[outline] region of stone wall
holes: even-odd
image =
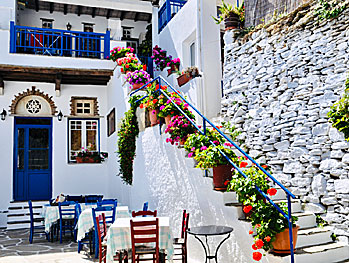
[[[349,65],[348,45],[349,35],[349,13],[348,9],[337,18],[317,23],[314,19],[306,23],[302,19],[302,27],[292,26],[272,35],[265,29],[256,32],[244,39],[235,37],[237,32],[230,31],[225,34],[224,94],[221,115],[224,119],[230,121],[243,131],[241,137],[245,139],[250,155],[272,166],[273,174],[305,203],[305,209],[322,214],[327,221],[336,228],[335,232],[342,240],[347,241],[349,234],[349,152],[349,143],[345,141],[343,135],[333,128],[328,121],[327,114],[332,104],[337,101],[343,93]]]

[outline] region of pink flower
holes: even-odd
[[[199,149],[202,151],[207,149],[207,147],[205,146],[203,146]]]
[[[219,141],[216,140],[212,142],[216,145],[219,145]]]
[[[229,147],[233,147],[233,144],[229,143],[225,143],[223,144]]]
[[[190,158],[192,157],[194,153],[192,152],[191,151],[188,155],[189,159]]]
[[[156,113],[155,109],[154,111],[153,109],[152,114],[155,115]]]
[[[165,107],[163,104],[160,108],[160,110],[163,110]]]
[[[195,151],[195,147],[192,147],[191,150],[192,152]]]

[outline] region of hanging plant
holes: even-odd
[[[135,157],[136,149],[136,138],[138,137],[139,131],[137,119],[136,114],[136,110],[140,103],[141,102],[135,102],[142,97],[138,95],[130,98],[129,102],[131,106],[130,110],[126,112],[124,117],[121,121],[121,126],[118,132],[118,149],[117,151],[119,159],[120,168],[120,172],[119,174],[123,180],[127,184],[132,185],[133,179],[133,162]]]

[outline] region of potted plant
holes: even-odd
[[[211,144],[210,139],[214,144],[218,145],[222,143],[223,139],[221,135],[217,133],[215,129],[208,129],[207,127],[206,131],[206,135],[200,134],[202,133],[197,132],[193,134],[189,135],[184,145],[184,147],[187,151],[188,153],[188,157],[195,157],[195,152],[196,150],[201,148],[204,146],[208,147],[213,144]]]
[[[270,181],[267,176],[255,166],[252,166],[244,171],[244,174],[247,175],[247,178],[242,177],[237,171],[234,171],[234,175],[228,185],[228,191],[235,191],[238,197],[239,202],[243,203],[243,211],[249,220],[250,218],[254,231],[250,229],[249,234],[254,235],[254,243],[252,246],[253,251],[253,259],[259,261],[263,254],[257,250],[263,249],[266,251],[272,249],[277,253],[290,253],[288,221],[279,211],[268,202],[265,199],[256,188],[257,185],[262,192],[266,193],[269,197],[274,196],[278,191],[274,188],[270,187]],[[293,244],[295,249],[297,238],[297,232],[299,227],[295,225],[298,217],[292,217],[293,227]],[[246,168],[248,164],[243,156],[239,163],[240,168]],[[287,206],[285,202],[278,203],[279,207],[287,214]],[[261,166],[265,169],[270,169],[265,165]]]
[[[117,65],[121,67],[121,73],[125,74],[125,73],[129,72],[133,72],[137,70],[143,69],[145,72],[146,68],[146,65],[144,65],[140,64],[138,58],[135,57],[133,53],[129,53],[126,57],[120,58],[117,61]]]
[[[187,119],[182,115],[176,115],[171,118],[170,122],[165,131],[165,133],[167,133],[171,136],[165,140],[171,144],[178,143],[182,146],[185,142],[188,136],[196,131],[196,129],[188,119]]]
[[[227,187],[226,181],[230,181],[232,177],[232,171],[231,171],[233,167],[228,161],[221,153],[221,151],[227,156],[236,164],[237,158],[235,154],[230,147],[226,147],[220,144],[215,146],[211,145],[208,147],[204,146],[199,149],[195,149],[195,155],[194,159],[198,162],[197,168],[202,168],[200,169],[206,170],[213,167],[213,180],[214,190],[221,191],[226,191]]]
[[[130,47],[114,47],[110,52],[110,59],[115,62],[116,61],[120,58],[127,57],[125,56],[129,53],[133,53],[134,51],[134,49]]]
[[[232,4],[227,4],[222,0],[222,4],[219,9],[220,13],[221,14],[217,17],[213,17],[214,21],[215,20],[216,24],[220,24],[224,19],[225,26],[225,30],[234,29],[241,27],[242,27],[245,19],[245,12],[244,3],[242,3],[239,7],[235,7],[234,8]]]
[[[184,70],[183,70],[181,74],[177,79],[178,84],[180,87],[187,83],[188,82],[192,79],[197,77],[201,77],[201,75],[197,67],[189,67]]]
[[[130,89],[134,90],[138,89],[151,80],[150,74],[145,71],[141,69],[142,70],[137,70],[133,72],[128,72],[125,77],[126,81],[133,87]]]
[[[100,163],[106,160],[104,159],[107,158],[108,154],[109,153],[103,152],[91,151],[83,149],[82,147],[82,151],[78,152],[75,158],[76,162],[79,163]]]
[[[167,56],[167,52],[166,51],[161,49],[157,44],[153,49],[153,54],[151,57],[153,60],[156,66],[156,68],[162,71],[167,67],[168,63],[170,63],[172,59],[172,57],[171,56]]]
[[[190,112],[188,108],[189,106],[186,102],[182,100],[178,94],[174,92],[170,93],[166,94],[171,98],[166,100],[163,105],[160,106],[158,115],[160,118],[164,118],[165,120],[166,125],[168,126],[172,116],[180,114],[180,112],[178,108],[182,109],[187,115],[189,117],[195,120],[195,116]]]
[[[172,60],[166,65],[169,67],[171,67],[167,70],[168,72],[168,76],[172,75],[171,74],[179,71],[180,64],[180,60],[181,59],[177,58]]]

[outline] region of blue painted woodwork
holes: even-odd
[[[12,20],[10,23],[10,53],[17,53],[36,54],[52,56],[84,57],[92,58],[105,59],[109,58],[110,50],[110,31],[106,31],[105,35],[102,33],[84,32],[65,30],[40,28],[15,25]]]
[[[261,195],[271,204],[288,220],[289,228],[289,235],[291,255],[291,263],[294,263],[294,258],[293,239],[292,232],[293,224],[292,220],[291,201],[291,197],[295,199],[295,195],[293,194],[251,157],[229,138],[197,109],[189,102],[174,88],[161,76],[160,76],[147,83],[138,89],[130,93],[130,96],[132,96],[139,91],[145,88],[149,84],[156,82],[161,86],[167,86],[168,90],[172,90],[174,92],[184,101],[188,104],[190,108],[196,112],[202,119],[203,129],[202,129],[173,101],[170,98],[162,89],[158,89],[159,94],[163,94],[181,113],[202,135],[206,135],[206,126],[209,125],[214,129],[236,148],[241,153],[251,161],[261,171],[266,175],[285,192],[287,196],[288,212],[286,213],[267,195],[257,186],[255,186]],[[248,178],[240,169],[239,165],[237,165],[223,152],[219,150],[220,154],[225,157],[230,164],[245,178]],[[136,101],[141,101],[149,95],[147,95]],[[209,140],[212,145],[215,146],[214,141]],[[161,127],[160,132],[161,134]]]
[[[143,211],[148,211],[148,202],[145,202],[143,205]]]
[[[105,206],[97,206],[96,208],[92,208],[92,213],[94,225],[94,244],[95,254],[95,258],[98,258],[99,250],[99,245],[97,241],[98,239],[97,226],[96,215],[96,211],[99,214],[112,211],[112,215],[111,216],[107,216],[105,213],[106,220],[106,223],[110,225],[110,224],[114,223],[115,219],[116,207],[116,203],[115,201],[115,206],[109,206],[111,205]],[[109,220],[106,219],[108,218]]]
[[[158,15],[158,32],[160,33],[163,29],[170,21],[174,15],[178,13],[181,8],[185,5],[186,1],[187,0],[166,0],[166,1],[163,5],[159,10]]]
[[[25,118],[29,122],[42,119],[47,120],[49,124],[18,124],[17,121],[24,118],[15,118],[14,139],[14,201],[41,200],[50,200],[52,196],[52,118]]]
[[[73,201],[66,201],[64,202],[60,202],[58,203],[59,211],[59,223],[60,239],[60,243],[62,243],[63,237],[67,232],[71,234],[72,238],[73,236],[75,241],[76,237],[76,233],[75,228],[77,221],[78,217],[77,214],[79,210],[80,209],[76,208],[77,203]]]
[[[45,226],[43,225],[35,226],[34,223],[37,222],[43,222],[44,219],[42,218],[34,218],[34,216],[32,202],[31,200],[28,201],[30,216],[30,228],[29,241],[31,245],[33,242],[34,235],[41,235],[43,232],[48,240],[49,242],[49,236],[45,231]]]
[[[139,59],[142,63],[143,64],[147,66],[147,70],[146,70],[150,75],[152,79],[154,76],[154,72],[153,59],[151,57],[143,56],[138,56]]]

